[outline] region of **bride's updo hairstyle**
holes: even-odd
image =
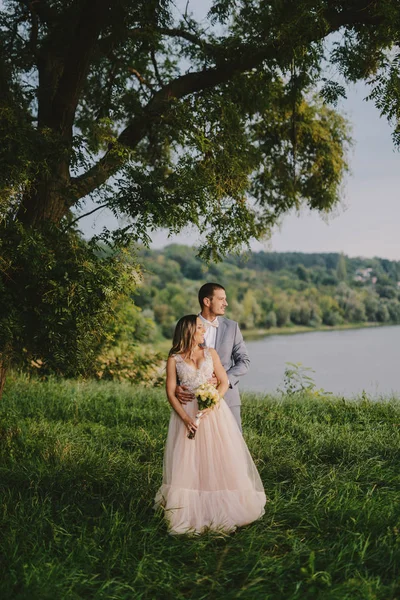
[[[178,321],[174,332],[172,348],[169,352],[169,356],[176,354],[187,354],[192,350],[197,326],[197,315],[191,314],[183,317]]]

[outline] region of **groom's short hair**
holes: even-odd
[[[214,291],[218,289],[221,289],[225,291],[225,288],[221,285],[217,283],[213,283],[211,282],[203,285],[200,289],[198,294],[199,304],[200,302],[200,307],[203,308],[204,304],[204,299],[207,298],[211,299],[214,295]]]

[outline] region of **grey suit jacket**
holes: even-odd
[[[225,400],[229,406],[236,406],[241,404],[238,383],[240,377],[247,373],[250,362],[248,354],[238,323],[232,320],[218,316],[219,325],[216,332],[216,337],[215,348],[228,375],[231,386],[224,396]]]

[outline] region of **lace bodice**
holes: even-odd
[[[192,390],[193,390],[203,383],[210,379],[213,373],[213,362],[211,354],[206,347],[204,350],[204,358],[198,369],[193,365],[185,362],[182,356],[178,354],[173,355],[176,362],[177,373],[180,384],[185,386]]]

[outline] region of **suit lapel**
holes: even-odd
[[[218,317],[219,325],[217,329],[216,336],[215,349],[219,355],[219,353],[220,347],[223,341],[224,332],[226,327],[226,323],[225,319],[220,319],[222,318]]]

